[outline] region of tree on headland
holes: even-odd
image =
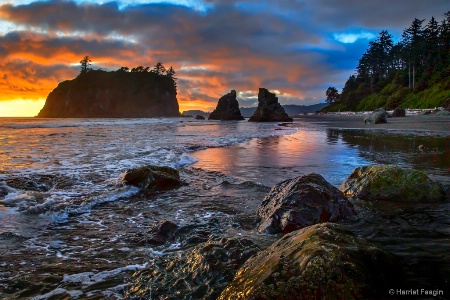
[[[175,75],[176,73],[172,66],[169,66],[171,67],[167,70],[165,75],[168,77],[173,79],[175,80],[178,78],[175,78]]]
[[[154,67],[151,72],[152,72],[158,75],[162,75],[166,72],[166,68],[164,66],[162,62],[158,62]]]
[[[116,71],[125,72],[130,72],[130,69],[129,68],[125,66],[126,67],[122,67]]]
[[[329,104],[333,103],[338,101],[340,94],[339,96],[338,90],[334,87],[329,87],[326,92],[326,97],[327,95],[326,102]]]
[[[80,61],[81,67],[81,74],[84,74],[90,71],[91,70],[90,65],[91,67],[91,60],[90,56],[84,56],[82,60]]]

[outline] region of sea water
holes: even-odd
[[[435,180],[448,185],[450,172],[449,135],[441,135],[377,131],[331,129],[298,120],[291,124],[211,121],[186,118],[132,119],[66,119],[0,118],[0,297],[11,298],[35,297],[39,299],[93,296],[111,298],[121,298],[126,288],[126,275],[145,266],[150,259],[176,251],[183,251],[180,240],[166,247],[150,247],[139,242],[154,223],[163,219],[171,220],[180,226],[207,226],[213,219],[220,224],[219,235],[233,235],[255,237],[256,208],[271,186],[283,180],[315,172],[337,187],[357,167],[370,164],[387,163],[423,170]],[[433,248],[439,254],[421,253],[432,262],[449,261],[442,255],[448,247],[448,203],[430,207],[414,208],[402,207],[382,207],[376,211],[391,210],[397,214],[374,213],[362,220],[354,231],[377,242],[386,243],[388,249],[408,257],[413,254],[393,240],[399,229],[410,221],[412,238],[407,245],[421,243]],[[136,187],[124,186],[119,179],[128,169],[146,165],[170,166],[179,169],[184,185],[178,189],[160,194],[142,194]],[[390,239],[379,231],[387,219],[390,223]],[[417,150],[419,145],[424,145],[425,152]]]

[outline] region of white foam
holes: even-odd
[[[61,296],[68,293],[66,289],[61,288],[57,288],[43,295],[37,296],[30,299],[35,300],[42,300],[49,299],[56,296]]]
[[[84,287],[89,286],[96,283],[104,281],[109,278],[117,275],[125,271],[134,271],[138,270],[143,269],[148,265],[146,263],[142,265],[130,265],[123,267],[117,268],[112,270],[104,271],[96,273],[92,272],[87,272],[76,274],[69,275],[65,274],[63,278],[62,282],[69,283],[81,283]]]

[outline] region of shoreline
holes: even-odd
[[[405,130],[409,132],[417,131],[421,131],[445,134],[446,135],[450,135],[450,116],[420,115],[408,115],[404,117],[390,118],[387,119],[388,123],[382,124],[364,124],[364,115],[302,115],[294,118],[294,121],[304,121],[308,123],[316,124],[331,128],[354,129],[367,129],[374,130],[372,129],[393,130]]]

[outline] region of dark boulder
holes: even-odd
[[[263,200],[258,209],[258,214],[261,218],[261,222],[258,231],[268,233],[277,233],[281,232],[286,233],[315,224],[325,222],[336,222],[355,215],[352,205],[340,191],[329,183],[320,175],[312,173],[308,175],[284,181],[279,183],[273,187]]]
[[[337,224],[329,223],[324,223],[311,226],[291,233],[281,238],[268,248],[249,259],[239,270],[233,280],[220,295],[219,300],[232,299],[291,299],[384,299],[389,297],[388,291],[395,286],[399,286],[398,279],[402,277],[395,259],[388,253],[361,238],[357,237]]]
[[[6,197],[4,196],[8,195],[9,191],[7,187],[2,185],[1,186],[1,181],[0,183],[0,197]]]
[[[197,120],[205,120],[205,117],[201,115],[196,115],[195,118]]]
[[[208,119],[213,120],[244,120],[244,117],[242,117],[239,107],[239,104],[236,98],[237,97],[235,89],[231,91],[231,92],[221,97],[218,102],[216,109],[209,115]]]
[[[423,201],[430,202],[441,201],[444,197],[444,192],[442,186],[438,183],[431,180],[426,174],[421,171],[403,168],[393,165],[376,165],[356,168],[342,184],[339,188],[345,195],[366,200],[382,200],[400,202],[416,202]]]
[[[134,168],[129,170],[123,175],[121,180],[124,184],[136,186],[142,189],[153,190],[165,190],[177,187],[181,184],[179,173],[177,170],[169,167],[161,166],[142,166],[144,167]]]
[[[371,114],[364,119],[364,123],[367,124],[380,124],[387,123],[387,115],[389,115],[385,110],[384,108],[381,108],[374,110]]]
[[[257,253],[259,249],[254,243],[246,239],[223,239],[203,243],[187,251],[182,255],[176,254],[159,257],[151,261],[146,269],[135,272],[131,278],[126,297],[132,299],[156,299],[216,299],[225,287],[233,278],[237,271],[249,258]]]
[[[283,108],[278,101],[278,99],[275,94],[270,92],[264,88],[260,88],[258,95],[258,106],[254,114],[250,117],[249,121],[254,122],[291,122],[294,120],[288,116]]]
[[[66,189],[71,187],[75,183],[74,179],[66,176],[60,175],[43,174],[43,175],[35,174],[37,175],[24,176],[7,178],[5,181],[8,186],[17,189],[27,191],[47,192],[51,189]]]
[[[196,219],[190,222],[181,224],[176,224],[170,221],[164,220],[159,221],[146,232],[141,232],[134,236],[130,236],[128,240],[131,243],[135,243],[143,245],[152,245],[158,250],[162,250],[172,244],[177,244],[180,249],[190,248],[199,244],[207,241],[213,237],[217,238],[224,235],[224,225],[220,223],[218,219],[212,218],[205,221]]]
[[[392,117],[405,117],[406,115],[405,109],[398,107],[396,108],[395,108],[392,114]]]
[[[145,244],[158,245],[162,245],[166,243],[168,239],[172,237],[175,231],[178,227],[176,224],[170,221],[166,220],[161,220],[163,221],[160,221],[149,229],[147,236],[143,239],[142,238],[141,243]]]

